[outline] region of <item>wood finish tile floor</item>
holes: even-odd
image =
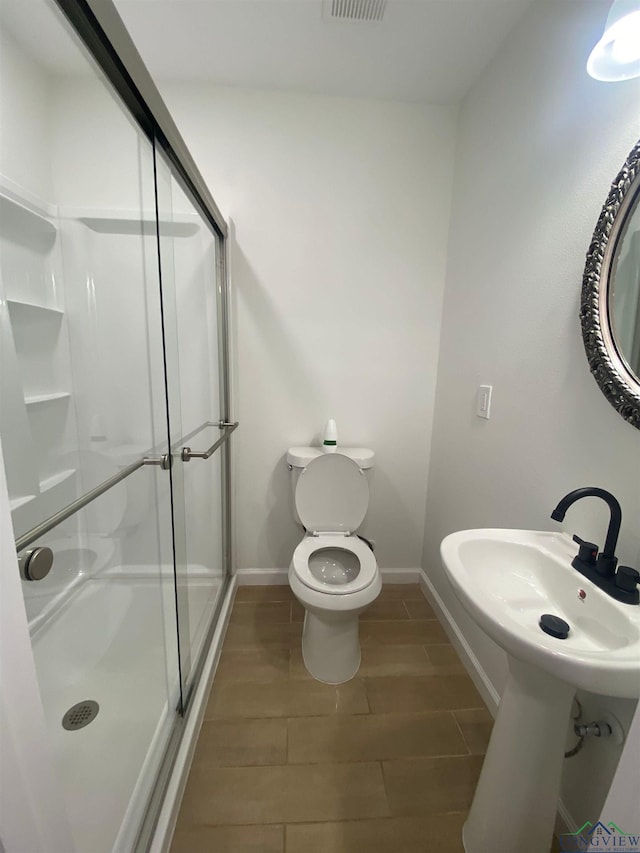
[[[174,835],[171,853],[416,853],[424,851],[462,853],[461,830],[475,788],[492,725],[491,716],[417,585],[385,585],[379,599],[360,617],[362,663],[356,679],[335,687],[312,680],[303,665],[300,646],[304,611],[287,586],[239,587]]]

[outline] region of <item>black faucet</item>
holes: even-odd
[[[601,554],[597,558],[597,568],[601,575],[615,575],[617,560],[615,553],[621,522],[621,507],[616,498],[606,490],[596,487],[585,487],[574,490],[562,498],[551,514],[552,519],[560,522],[564,520],[567,509],[579,499],[590,496],[602,498],[608,504],[611,515],[604,548]]]
[[[585,497],[599,497],[606,502],[610,510],[610,520],[603,551],[599,555],[597,545],[587,542],[574,535],[573,539],[579,544],[579,552],[571,563],[574,568],[614,598],[625,603],[636,604],[640,603],[640,596],[637,585],[640,580],[640,573],[630,567],[622,566],[616,571],[617,561],[615,551],[621,524],[621,508],[619,502],[610,492],[598,487],[584,487],[572,491],[561,499],[551,514],[552,519],[560,522],[564,520],[567,509],[578,500]]]

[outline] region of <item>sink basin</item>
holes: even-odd
[[[534,665],[575,687],[599,694],[630,698],[640,698],[640,606],[617,602],[576,571],[570,564],[578,548],[566,534],[521,530],[486,529],[461,531],[445,537],[441,547],[442,560],[457,597],[476,623],[509,654],[520,660]],[[540,616],[545,613],[561,617],[571,627],[567,639],[558,639],[543,632],[539,625]]]
[[[617,697],[638,698],[640,694],[640,606],[618,603],[570,566],[577,547],[566,534],[517,530],[486,529],[461,531],[445,537],[440,548],[443,564],[458,599],[475,622],[508,653],[509,673],[471,808],[463,830],[465,853],[485,853],[489,850],[516,850],[520,853],[540,853],[551,845],[560,786],[568,724],[576,688]],[[565,640],[544,632],[538,624],[543,613],[559,617],[570,626]]]

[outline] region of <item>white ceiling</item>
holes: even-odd
[[[152,75],[160,80],[209,81],[221,84],[347,96],[379,98],[428,103],[448,103],[462,98],[531,0],[389,0],[382,23],[329,22],[322,19],[322,0],[115,0],[116,6]]]
[[[159,80],[208,81],[219,84],[427,103],[450,103],[462,98],[532,0],[388,0],[382,23],[324,21],[321,0],[113,0],[152,75]],[[51,0],[0,0],[0,20],[34,60],[52,74],[83,74],[89,67],[66,30],[53,20]]]

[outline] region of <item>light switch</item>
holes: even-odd
[[[477,398],[477,408],[476,413],[478,417],[489,419],[490,413],[492,390],[492,385],[481,385],[478,387]]]

